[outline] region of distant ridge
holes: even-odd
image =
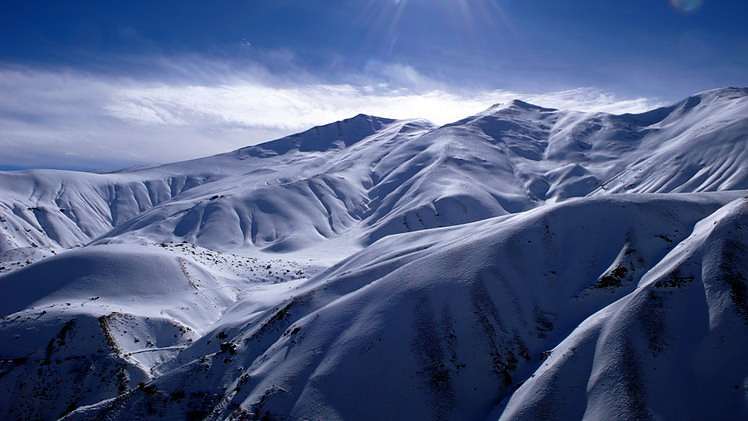
[[[391,124],[395,120],[360,114],[352,118],[329,124],[315,127],[304,132],[259,145],[240,149],[240,151],[252,156],[264,156],[269,150],[279,155],[287,153],[292,150],[303,152],[325,152],[338,142],[342,143],[338,147],[348,147],[383,128],[386,124]]]
[[[638,114],[608,114],[546,108],[515,100],[440,127],[422,119],[394,120],[362,114],[270,142],[200,159],[103,173],[49,170],[0,171],[0,419],[279,419],[748,419],[746,400],[748,364],[748,88],[725,88],[700,93],[665,107]]]

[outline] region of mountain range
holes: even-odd
[[[724,88],[696,94],[673,105],[638,114],[617,115],[546,108],[515,100],[447,125],[361,115],[284,138],[201,159],[104,173],[46,170],[0,171],[0,419],[499,419],[503,420],[650,419],[748,419],[748,138],[748,88]]]

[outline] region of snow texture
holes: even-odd
[[[267,143],[197,160],[105,173],[34,170],[0,173],[0,419],[498,419],[502,420],[653,419],[748,419],[748,145],[748,89],[726,88],[697,94],[674,105],[639,114],[614,115],[549,109],[518,101],[496,105],[481,113],[439,128],[424,120],[393,120],[363,115]]]

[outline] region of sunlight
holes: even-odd
[[[671,5],[680,10],[686,12],[690,12],[694,11],[700,7],[702,3],[702,0],[670,0]]]
[[[366,72],[374,68],[371,63],[396,61],[403,60],[402,53],[414,45],[422,45],[424,50],[438,51],[449,48],[462,51],[492,51],[509,43],[512,34],[516,33],[499,2],[484,0],[369,0],[363,2],[357,8],[354,19],[349,22],[347,30],[350,40],[360,40],[355,44],[351,43],[348,48],[355,51],[369,50],[369,57],[361,62],[362,71]]]

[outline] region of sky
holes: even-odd
[[[637,112],[672,103],[700,91],[727,86],[748,86],[748,2],[732,0],[89,0],[50,1],[0,0],[0,169],[45,168],[103,170],[170,162],[215,154],[280,137],[362,113],[394,118],[425,118],[441,125],[479,112],[493,104],[518,98],[543,106],[584,111]]]

